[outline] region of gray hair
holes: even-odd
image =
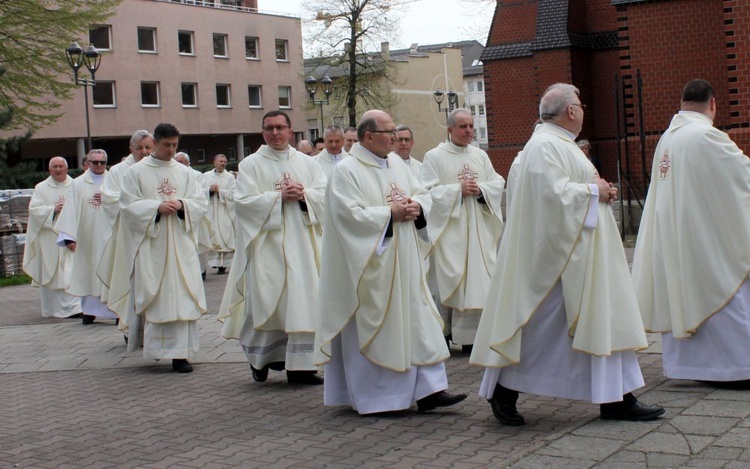
[[[190,158],[188,154],[184,152],[179,152],[174,155],[175,160],[178,156],[184,156],[188,162],[190,162]]]
[[[447,125],[448,127],[452,127],[456,125],[456,118],[458,114],[464,114],[464,113],[472,117],[473,120],[473,117],[470,110],[465,108],[460,108],[453,110],[448,116],[447,121]]]
[[[336,124],[334,124],[329,126],[325,129],[323,133],[323,137],[325,138],[334,133],[338,134],[339,133],[343,135],[344,132],[342,127]]]
[[[547,88],[541,99],[539,107],[539,117],[544,121],[550,120],[564,111],[567,107],[576,102],[576,97],[580,95],[579,89],[572,85],[563,83],[556,83]]]
[[[105,161],[108,157],[106,151],[102,149],[91,149],[87,155],[87,159],[93,155],[96,154],[100,154],[104,155],[105,159]]]
[[[132,136],[129,143],[130,147],[131,147],[139,143],[145,138],[149,138],[154,139],[153,135],[148,131],[146,130],[137,130]]]
[[[377,122],[373,114],[373,117],[366,117],[362,119],[358,125],[357,130],[357,136],[360,141],[364,140],[365,134],[367,132],[371,132],[377,129]]]
[[[408,131],[410,134],[410,138],[414,139],[413,138],[413,132],[411,128],[405,125],[398,125],[396,128],[397,132],[404,131]]]

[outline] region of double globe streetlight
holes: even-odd
[[[308,76],[305,80],[306,88],[311,102],[315,105],[319,106],[320,112],[320,123],[319,134],[322,138],[323,134],[324,121],[323,114],[323,105],[329,105],[329,98],[333,91],[333,80],[327,75],[319,81],[312,76]],[[315,99],[315,96],[321,85],[324,96],[324,98],[319,99]]]
[[[437,104],[439,112],[444,112],[446,116],[446,122],[448,117],[449,113],[458,108],[458,93],[451,89],[446,93],[439,89],[437,89],[433,94],[434,99]],[[446,108],[442,108],[442,103],[444,102],[446,95],[448,99]]]
[[[77,85],[84,87],[86,125],[88,148],[89,152],[92,148],[92,143],[90,129],[89,109],[88,98],[88,87],[95,87],[95,73],[100,66],[102,57],[100,53],[92,44],[84,51],[77,42],[73,42],[65,51],[68,63],[74,72],[74,80]],[[91,75],[91,78],[79,78],[78,73],[83,64]]]

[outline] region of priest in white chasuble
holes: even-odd
[[[208,217],[213,228],[212,239],[214,247],[214,256],[209,263],[211,268],[217,269],[217,273],[223,274],[230,265],[235,248],[235,225],[234,192],[236,181],[234,175],[226,170],[227,158],[224,154],[216,154],[213,160],[214,169],[204,173],[204,183],[209,195],[209,208]]]
[[[625,255],[610,205],[618,192],[597,174],[594,167],[573,141],[583,126],[584,110],[577,88],[566,83],[549,87],[539,103],[542,121],[525,147],[514,176],[513,196],[485,309],[481,319],[470,363],[486,367],[479,394],[488,399],[495,417],[505,425],[523,425],[525,420],[515,407],[519,392],[582,400],[600,404],[600,418],[619,420],[651,420],[664,413],[662,407],[640,403],[631,392],[644,385],[635,351],[647,348],[647,341],[638,309]]]
[[[73,181],[66,197],[66,202],[56,221],[54,229],[58,234],[57,244],[66,247],[72,254],[72,261],[69,286],[66,291],[70,294],[81,297],[81,306],[83,314],[83,324],[92,324],[96,317],[108,319],[118,319],[101,300],[105,286],[95,271],[104,252],[107,239],[107,234],[111,232],[114,217],[112,213],[105,210],[102,201],[101,186],[108,175],[106,169],[107,155],[104,150],[93,149],[88,154],[89,169]]]
[[[420,174],[420,182],[430,193],[433,205],[428,217],[428,232],[434,247],[432,260],[440,301],[444,308],[445,334],[453,343],[460,344],[465,352],[470,352],[490,286],[490,279],[495,265],[498,243],[503,230],[502,197],[505,181],[494,170],[487,154],[482,150],[471,145],[474,134],[473,116],[467,109],[456,109],[448,115],[448,132],[451,139],[426,153]]]
[[[29,218],[22,267],[40,289],[42,316],[63,318],[78,315],[81,311],[80,299],[65,292],[69,284],[72,253],[67,248],[57,245],[57,234],[52,230],[64,205],[67,192],[74,180],[67,174],[68,165],[63,157],[53,157],[49,163],[49,177],[35,186],[29,206]]]
[[[444,362],[450,356],[442,335],[442,323],[427,286],[418,237],[427,223],[423,213],[428,211],[431,203],[429,196],[399,157],[388,154],[397,134],[391,117],[385,112],[373,110],[365,113],[358,127],[359,144],[353,147],[349,157],[334,168],[326,193],[326,221],[324,225],[320,301],[316,342],[316,362],[325,365],[324,404],[329,405],[347,405],[362,414],[408,409],[416,403],[421,412],[452,405],[464,399],[466,394],[452,395],[447,393],[448,382]]]
[[[137,351],[142,344],[144,358],[172,359],[172,370],[183,373],[191,372],[193,368],[187,359],[199,349],[198,319],[207,312],[205,295],[198,259],[198,233],[201,222],[207,211],[207,199],[203,188],[192,170],[173,160],[181,134],[172,124],[161,123],[154,130],[155,147],[152,155],[143,159],[127,172],[122,182],[120,202],[121,214],[118,244],[110,288],[109,307],[121,317],[121,328],[129,333],[128,351]]]
[[[423,163],[411,156],[411,152],[415,143],[412,129],[405,125],[399,125],[396,127],[397,133],[394,154],[398,155],[409,167],[412,174],[415,178],[419,179],[420,171]]]
[[[318,300],[318,284],[321,267],[319,255],[321,230],[324,213],[323,199],[327,180],[318,163],[289,145],[292,132],[290,117],[282,111],[270,111],[263,117],[262,128],[265,145],[240,163],[235,198],[238,245],[222,303],[220,316],[225,322],[221,335],[228,338],[238,338],[250,364],[254,381],[263,382],[268,378],[269,369],[280,371],[286,369],[287,381],[293,384],[323,384],[313,360],[313,352]]]
[[[214,249],[213,240],[213,228],[207,212],[207,215],[203,217],[198,232],[198,246],[199,262],[202,278],[205,282],[208,265],[208,255]],[[184,152],[179,152],[175,154],[174,160],[190,168],[199,183],[204,189],[204,193],[209,203],[209,212],[210,210],[210,202],[205,179],[205,174],[191,167],[190,156]]]
[[[662,332],[663,373],[669,378],[711,381],[720,386],[750,388],[750,248],[750,162],[728,135],[712,125],[718,109],[714,91],[708,82],[699,79],[690,81],[683,89],[680,112],[675,115],[656,148],[652,167],[651,182],[639,230],[633,266],[633,278],[640,309],[647,332]]]
[[[102,204],[103,208],[114,221],[110,230],[102,234],[106,244],[102,257],[97,267],[97,274],[105,286],[102,292],[102,302],[107,304],[109,295],[109,286],[111,282],[112,268],[117,247],[117,234],[119,230],[120,216],[120,206],[119,202],[122,183],[125,174],[135,164],[152,153],[154,146],[154,142],[152,134],[146,130],[138,130],[131,137],[129,145],[130,153],[124,160],[111,167],[106,178],[102,184],[101,189]]]
[[[344,140],[344,134],[343,129],[339,126],[334,124],[328,127],[324,130],[323,137],[325,148],[313,158],[321,167],[326,177],[329,179],[334,166],[342,161],[348,154],[343,148]]]

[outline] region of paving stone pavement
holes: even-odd
[[[467,400],[455,407],[422,415],[414,410],[378,416],[361,416],[348,409],[322,406],[322,387],[289,386],[282,373],[271,372],[267,383],[254,383],[237,342],[221,339],[215,315],[227,276],[209,275],[205,287],[211,313],[201,320],[201,353],[193,360],[195,372],[184,375],[172,373],[169,361],[161,363],[126,352],[123,339],[110,320],[84,327],[77,319],[40,319],[38,290],[25,286],[0,288],[0,468],[208,468],[257,467],[404,468],[565,467],[660,468],[665,467],[750,468],[750,392],[719,390],[696,382],[668,380],[662,377],[659,336],[650,336],[650,349],[638,355],[647,385],[636,393],[642,400],[667,407],[666,416],[654,422],[636,423],[599,421],[598,407],[589,403],[534,396],[522,396],[518,406],[529,424],[523,427],[503,427],[493,418],[488,403],[477,395],[482,370],[468,365],[468,357],[455,350],[447,365],[451,390],[470,393]]]

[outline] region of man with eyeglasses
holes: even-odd
[[[239,175],[235,189],[235,204],[237,235],[237,247],[219,317],[225,320],[222,335],[228,338],[238,338],[250,364],[253,378],[257,383],[267,381],[269,369],[280,371],[286,369],[287,381],[292,384],[316,385],[324,383],[313,361],[313,348],[316,324],[320,260],[319,256],[326,178],[318,162],[294,149],[289,143],[293,133],[289,116],[281,111],[269,111],[262,119],[263,137],[266,143],[255,153],[245,158],[239,165]]]
[[[131,167],[122,182],[120,202],[121,220],[118,236],[121,246],[116,252],[108,306],[121,317],[121,330],[128,333],[128,352],[136,352],[142,345],[144,358],[172,361],[172,370],[179,373],[189,373],[194,370],[188,359],[199,350],[200,340],[197,322],[207,311],[205,294],[198,259],[198,233],[208,206],[205,190],[193,171],[174,160],[180,137],[179,131],[173,124],[159,123],[153,133],[155,144],[153,153]]]
[[[684,85],[679,112],[673,116],[669,127],[660,139],[654,154],[651,181],[640,225],[633,264],[633,277],[641,313],[647,330],[662,333],[663,374],[668,378],[707,381],[718,387],[750,390],[750,246],[750,160],[726,133],[714,127],[717,110],[717,99],[713,87],[705,80],[695,79]],[[729,116],[725,112],[721,121],[727,122]]]
[[[93,149],[88,154],[89,169],[74,180],[66,196],[66,202],[58,218],[54,229],[58,233],[57,244],[66,247],[72,254],[70,283],[66,291],[70,294],[81,297],[81,307],[83,314],[82,323],[86,325],[93,323],[97,317],[104,319],[117,319],[116,315],[107,309],[101,298],[105,286],[97,274],[97,267],[103,255],[107,239],[106,234],[111,232],[115,214],[104,209],[102,200],[101,187],[107,176],[107,155],[104,150]]]
[[[324,404],[350,406],[361,415],[407,409],[416,404],[420,412],[453,405],[463,400],[466,394],[452,395],[446,392],[448,385],[444,362],[451,356],[442,338],[442,324],[427,287],[420,248],[416,237],[426,236],[424,211],[430,210],[430,197],[400,158],[389,154],[397,133],[391,117],[383,111],[373,110],[365,113],[358,127],[359,145],[353,147],[351,154],[334,168],[326,193],[326,218],[323,236],[323,269],[321,273],[319,326],[316,337],[316,363],[325,364],[326,379],[324,393]]]
[[[473,117],[468,109],[456,109],[448,115],[448,131],[450,139],[426,153],[419,180],[430,193],[433,205],[428,222],[428,230],[434,246],[430,274],[437,286],[437,294],[446,326],[444,332],[446,339],[461,345],[464,353],[470,353],[490,285],[490,279],[496,259],[497,247],[503,228],[501,201],[505,180],[495,172],[487,154],[483,150],[471,145],[474,135]]]
[[[505,425],[523,425],[526,421],[516,408],[519,392],[599,403],[601,419],[640,421],[656,419],[665,412],[661,406],[641,404],[631,392],[645,385],[635,352],[648,346],[637,304],[625,254],[610,205],[618,193],[609,182],[599,177],[594,167],[576,145],[575,140],[583,125],[584,109],[575,86],[557,83],[548,88],[541,99],[539,110],[542,121],[526,145],[515,174],[514,192],[484,312],[481,319],[470,362],[486,367],[479,394],[488,399],[494,416]]]
[[[71,254],[67,249],[56,244],[57,234],[53,231],[53,227],[65,203],[67,193],[74,180],[67,174],[68,166],[66,159],[60,156],[51,158],[48,166],[50,176],[35,186],[29,206],[29,219],[22,265],[24,270],[34,281],[40,292],[42,316],[64,318],[78,315],[81,311],[80,299],[65,292],[70,280]]]
[[[414,143],[413,132],[407,125],[398,125],[396,128],[397,132],[394,153],[398,156],[409,166],[411,171],[415,178],[419,178],[422,162],[412,157],[411,153]]]
[[[333,167],[344,159],[348,155],[343,149],[344,136],[343,129],[339,126],[334,124],[326,128],[323,134],[325,148],[319,153],[313,157],[320,165],[327,178],[330,178]]]

